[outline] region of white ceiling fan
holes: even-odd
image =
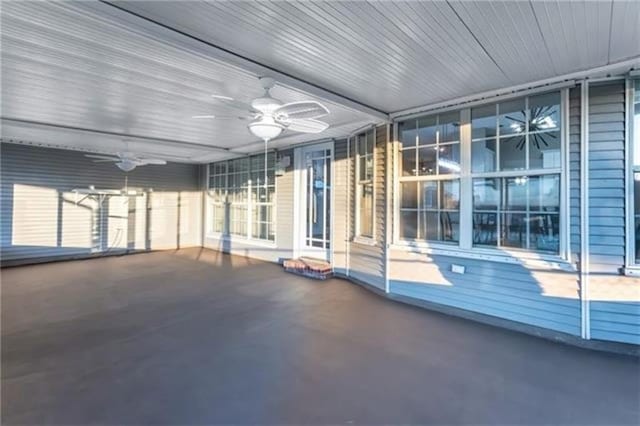
[[[101,162],[115,162],[116,166],[125,172],[130,172],[139,166],[150,165],[165,165],[167,161],[154,158],[141,157],[130,151],[123,151],[117,153],[114,155],[85,154],[85,157],[92,158],[94,162],[98,163]]]
[[[285,130],[306,133],[320,133],[328,128],[330,124],[316,119],[329,114],[329,110],[319,102],[313,101],[299,101],[286,104],[270,95],[270,90],[275,84],[275,79],[268,77],[261,77],[260,82],[265,91],[264,95],[251,101],[251,104],[246,104],[227,96],[217,95],[211,95],[217,100],[230,108],[245,111],[246,115],[234,116],[198,115],[191,118],[198,119],[228,119],[253,120],[247,125],[252,134],[266,142],[278,136]]]

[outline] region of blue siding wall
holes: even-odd
[[[625,127],[625,99],[623,82],[590,87],[589,112],[589,210],[590,238],[589,242],[590,258],[590,271],[594,273],[607,273],[618,274],[620,269],[624,264],[625,238],[625,173],[624,169]]]
[[[595,339],[615,341],[640,345],[640,303],[636,302],[614,301],[616,302],[598,301],[592,301],[590,305],[591,309],[591,336]],[[640,283],[636,283],[637,287]]]
[[[572,255],[574,261],[577,261],[580,251],[581,238],[580,233],[580,145],[581,122],[580,119],[581,112],[580,105],[581,101],[580,97],[580,88],[573,88],[570,92],[569,121],[569,175],[570,183],[569,181],[570,205],[569,209],[570,215],[570,247]]]
[[[625,242],[625,171],[624,167],[625,153],[625,87],[623,82],[590,86],[589,107],[589,169],[590,237],[590,280],[589,295],[590,299],[591,337],[597,339],[640,344],[640,278],[620,276],[620,270],[624,266]]]
[[[415,254],[394,250],[392,257],[392,273],[393,279],[390,283],[390,292],[402,295],[480,313],[576,335],[580,334],[580,305],[578,295],[577,275],[573,273],[544,271],[540,272],[523,265],[437,255]],[[451,264],[462,265],[466,268],[465,275],[451,272]]]

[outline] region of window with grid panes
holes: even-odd
[[[422,117],[399,123],[399,138],[401,142],[400,213],[400,238],[406,240],[418,240],[448,242],[459,242],[460,222],[459,206],[460,198],[460,111]]]
[[[275,200],[275,154],[270,152],[267,156],[267,170],[265,182],[265,157],[261,154],[210,164],[209,192],[211,200],[212,222],[212,232],[246,238],[271,241],[275,241],[275,232],[273,211]]]
[[[357,184],[357,210],[358,214],[357,231],[357,235],[372,238],[374,226],[374,180],[374,129],[371,129],[356,136],[356,148],[357,158],[356,162]]]
[[[471,109],[471,124],[472,134],[471,165],[473,193],[473,245],[480,246],[506,247],[558,254],[559,250],[561,141],[560,102],[560,92],[526,97]]]

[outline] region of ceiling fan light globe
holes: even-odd
[[[266,140],[270,140],[280,135],[284,129],[284,126],[273,121],[273,119],[264,117],[262,120],[252,122],[248,125],[249,129],[253,135],[261,139]]]
[[[125,159],[120,162],[116,164],[118,168],[125,172],[129,172],[136,168],[136,164],[129,160]]]

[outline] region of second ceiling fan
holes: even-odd
[[[231,116],[201,115],[192,117],[198,119],[229,119],[250,120],[248,127],[252,134],[266,142],[277,137],[285,130],[289,130],[302,133],[320,133],[328,128],[330,124],[316,119],[329,114],[329,110],[323,105],[316,101],[301,101],[285,103],[271,96],[270,91],[275,84],[275,79],[268,77],[261,77],[260,82],[265,91],[263,96],[252,100],[249,105],[229,97],[220,95],[211,95],[216,99],[227,106],[234,109],[244,111],[247,115]]]

